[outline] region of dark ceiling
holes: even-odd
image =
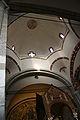
[[[80,4],[79,0],[59,0],[61,1],[57,0],[52,1],[54,0],[5,0],[5,2],[9,5],[10,11],[11,12],[30,12],[35,13],[46,14],[50,14],[60,16],[66,18],[80,21]]]

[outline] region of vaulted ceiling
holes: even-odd
[[[7,98],[7,105],[9,105],[10,100],[13,98],[14,94],[22,89],[27,86],[34,86],[34,84],[38,85],[43,84],[48,85],[52,84],[68,92],[69,93],[72,86],[72,84],[76,91],[80,88],[80,21],[79,23],[80,18],[79,7],[76,8],[75,1],[73,3],[74,4],[72,8],[69,7],[73,5],[71,0],[69,5],[64,9],[65,4],[69,2],[59,5],[57,1],[53,1],[55,2],[55,4],[51,4],[48,0],[47,1],[45,5],[45,0],[40,2],[35,0],[32,4],[32,1],[24,0],[23,1],[19,0],[7,0],[7,2],[10,8],[9,10],[8,29],[7,49],[6,70],[6,85],[8,97]],[[75,20],[70,20],[73,19]],[[77,20],[79,21],[74,21]]]
[[[79,66],[78,63],[80,62],[74,62],[74,65],[73,70],[71,66],[72,66],[72,63],[73,51],[75,48],[75,46],[78,46],[79,38],[79,28],[80,30],[79,22],[71,21],[72,20],[68,21],[68,20],[58,16],[52,15],[47,15],[32,13],[14,13],[9,15],[8,28],[8,33],[7,52],[7,74],[8,78],[13,75],[24,70],[34,69],[41,70],[39,69],[49,70],[54,72],[57,73],[65,78],[66,78],[70,83],[73,78],[76,70]],[[78,58],[79,61],[79,55],[78,53],[76,57]],[[71,72],[72,70],[73,72],[73,73]]]
[[[29,58],[29,54],[31,51],[35,53],[35,57],[40,58],[41,58],[45,59],[49,57],[51,53],[59,51],[63,49],[63,44],[65,39],[68,34],[69,30],[62,18],[62,20],[59,19],[61,18],[54,16],[48,16],[29,13],[20,17],[20,15],[17,16],[16,20],[11,20],[10,18],[8,29],[8,45],[12,50],[14,46],[14,50],[17,55],[20,59]],[[51,49],[49,48],[52,48],[52,52],[50,51]],[[62,39],[61,37],[62,34]],[[14,16],[16,16],[15,14]]]

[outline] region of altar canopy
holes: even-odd
[[[51,86],[44,95],[43,98],[43,100],[44,104],[48,119],[50,120],[57,117],[58,118],[62,120],[62,119],[65,120],[74,120],[75,114],[78,114],[76,113],[77,111],[76,106],[67,93],[64,92],[58,88],[52,85]]]

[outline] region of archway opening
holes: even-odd
[[[59,103],[56,103],[52,105],[50,111],[51,109],[51,115],[52,115],[54,120],[58,120],[56,119],[63,120],[74,120],[73,114],[71,108],[66,104],[61,102],[57,102]]]

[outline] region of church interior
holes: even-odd
[[[1,98],[0,102],[0,120],[58,120],[80,120],[80,13],[76,11],[76,12],[72,10],[68,11],[69,7],[61,9],[61,8],[57,9],[59,5],[55,8],[52,6],[48,6],[50,5],[49,0],[41,2],[36,0],[32,1],[26,0],[21,1],[21,0],[6,0],[0,2],[0,20],[2,21],[0,24],[0,51],[1,49],[0,58],[0,68],[1,80],[5,80],[1,82],[0,88],[2,91],[0,94]]]

